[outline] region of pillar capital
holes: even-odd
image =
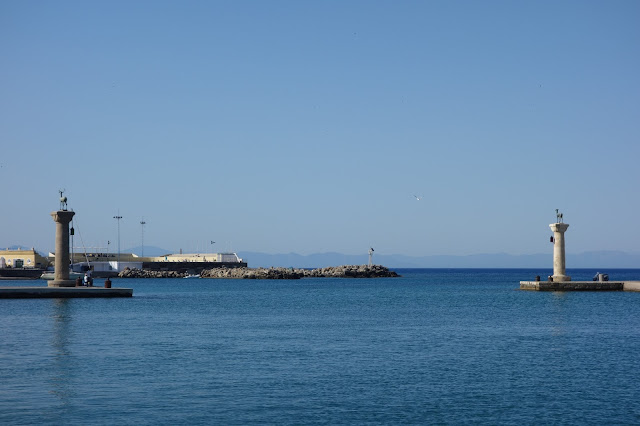
[[[72,211],[60,210],[59,211],[55,211],[50,214],[55,222],[65,223],[69,223],[75,214],[76,213]]]
[[[553,232],[558,232],[563,233],[568,229],[569,225],[570,224],[562,223],[552,223],[554,224],[550,224],[549,226]]]

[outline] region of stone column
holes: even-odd
[[[69,250],[69,224],[75,212],[63,210],[50,213],[56,224],[55,253],[55,266],[54,280],[48,282],[48,287],[75,287],[75,281],[69,279],[69,263],[70,259]]]
[[[554,234],[553,272],[553,281],[571,281],[571,277],[566,275],[565,262],[565,247],[564,234],[569,225],[565,223],[555,223],[549,225]]]

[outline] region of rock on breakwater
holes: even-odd
[[[224,267],[203,270],[200,274],[201,278],[251,279],[290,279],[331,277],[336,278],[367,278],[390,277],[398,277],[398,274],[383,266],[377,265],[343,265],[343,266],[319,268],[310,270],[306,269],[275,267],[270,268]],[[142,270],[135,268],[126,268],[118,274],[118,278],[183,278],[189,274],[173,271],[164,271]]]
[[[311,270],[303,270],[305,273],[305,277],[328,277],[361,278],[397,277],[400,277],[396,272],[392,271],[385,267],[380,265],[342,265],[344,266],[320,268]]]
[[[202,271],[201,278],[223,278],[246,279],[293,279],[321,277],[352,278],[398,277],[398,274],[383,266],[377,265],[343,265],[343,266],[319,268],[311,270],[294,268],[258,268],[254,269],[250,268],[215,268]]]
[[[303,277],[302,270],[289,268],[250,268],[242,267],[240,268],[215,268],[207,270],[203,270],[201,274],[201,278],[216,278],[239,279],[298,279]]]
[[[175,271],[161,271],[143,270],[135,268],[128,268],[128,267],[121,271],[118,275],[119,278],[182,278],[188,275],[187,273],[183,273]]]

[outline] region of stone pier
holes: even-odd
[[[23,299],[46,298],[113,298],[132,297],[133,293],[133,289],[127,288],[113,288],[91,287],[0,287],[0,299]]]
[[[520,290],[549,291],[623,291],[621,290],[634,291],[631,289],[625,288],[625,282],[617,281],[557,281],[520,281]]]
[[[569,281],[565,282],[547,281],[520,281],[520,290],[547,291],[615,291],[640,292],[640,281]]]
[[[549,225],[554,234],[553,240],[554,244],[553,259],[553,275],[542,281],[538,275],[535,281],[520,281],[520,290],[547,291],[640,291],[640,281],[630,281],[626,282],[618,281],[608,281],[608,277],[604,279],[604,274],[599,274],[595,281],[571,281],[571,277],[566,275],[565,246],[564,234],[570,225],[562,222],[563,215],[556,210],[557,222]]]
[[[60,190],[60,210],[50,213],[56,225],[54,279],[48,282],[47,287],[28,287],[24,286],[0,287],[0,299],[47,298],[100,298],[123,297],[132,297],[134,290],[127,288],[111,288],[111,281],[105,281],[105,287],[76,287],[76,282],[69,279],[69,224],[75,213],[66,209],[67,203],[67,198],[62,196],[63,190]]]

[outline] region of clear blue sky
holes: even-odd
[[[122,249],[140,245],[142,216],[145,220],[144,243],[176,251],[208,251],[212,239],[216,250],[313,253],[331,251],[358,255],[373,245],[377,253],[414,255],[496,253],[526,254],[550,252],[548,224],[555,221],[555,208],[561,209],[568,224],[567,251],[640,250],[640,171],[640,2],[636,1],[94,1],[4,1],[0,2],[0,179],[2,183],[0,247],[18,243],[52,251],[56,231],[49,213],[58,208],[58,189],[63,187],[76,214],[76,226],[86,246],[115,246],[119,211]]]

